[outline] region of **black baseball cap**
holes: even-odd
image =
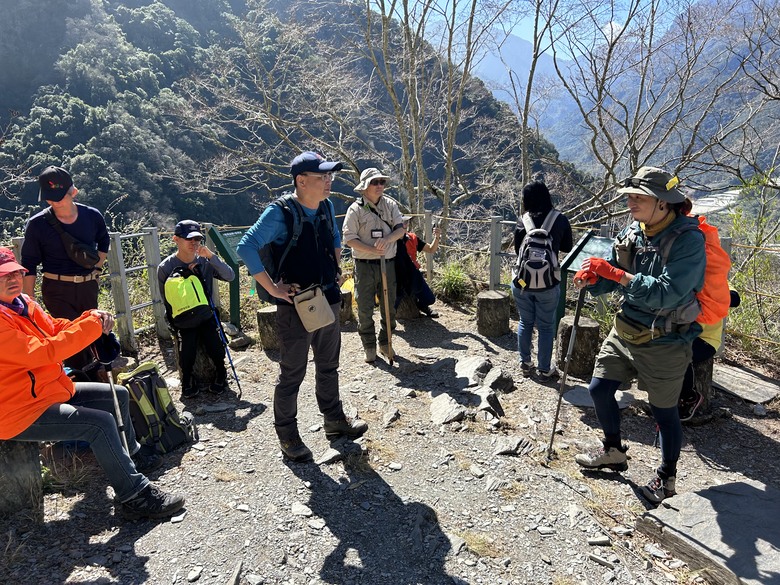
[[[174,231],[174,235],[187,239],[190,239],[196,237],[204,237],[201,231],[201,227],[199,223],[193,220],[183,220],[176,224]]]
[[[62,200],[73,185],[71,175],[64,168],[55,166],[49,166],[39,175],[38,180],[40,188],[39,196],[41,202],[48,201],[53,201],[57,202]]]

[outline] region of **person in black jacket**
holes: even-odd
[[[534,368],[531,356],[533,328],[536,327],[538,332],[537,351],[537,366],[540,376],[544,379],[551,379],[558,376],[558,370],[551,364],[555,325],[555,318],[560,296],[560,279],[553,275],[542,284],[526,282],[515,273],[511,287],[519,315],[518,334],[518,346],[523,376],[531,376]],[[536,180],[524,186],[522,192],[523,208],[536,228],[541,228],[550,213],[557,214],[549,231],[553,253],[557,256],[561,252],[571,251],[573,244],[571,227],[567,217],[554,209],[549,190],[544,182]],[[527,233],[524,221],[519,221],[515,230],[514,239],[515,252],[519,253]]]

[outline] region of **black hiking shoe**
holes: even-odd
[[[280,447],[283,454],[289,459],[296,462],[303,462],[313,460],[313,455],[311,451],[303,442],[299,434],[297,434],[285,439],[280,438]]]
[[[606,448],[603,446],[589,453],[579,454],[575,456],[575,461],[581,466],[590,469],[610,469],[616,471],[626,471],[628,468],[626,452],[628,448],[624,446],[620,448],[612,447]]]
[[[521,362],[521,370],[523,377],[527,377],[525,378],[531,377],[534,371],[534,367],[532,363],[530,362]]]
[[[157,469],[162,465],[163,461],[162,457],[158,454],[154,448],[143,444],[138,451],[134,454],[131,457],[137,471],[143,474],[146,474]]]
[[[116,504],[119,511],[126,519],[133,520],[144,518],[154,519],[158,519],[170,517],[178,511],[184,506],[185,500],[184,496],[177,494],[172,494],[164,492],[154,485],[150,484],[135,496],[128,501]]]
[[[439,317],[439,313],[434,309],[432,309],[429,305],[428,307],[420,308],[420,312],[430,318],[437,318]]]
[[[692,395],[680,398],[678,405],[678,411],[681,422],[685,422],[691,420],[695,415],[696,411],[700,408],[704,401],[704,396],[694,390]]]
[[[199,393],[199,389],[197,385],[191,384],[187,386],[182,386],[182,390],[181,397],[184,399],[188,399],[196,397]]]
[[[665,480],[656,474],[647,485],[641,487],[641,491],[644,497],[649,501],[656,504],[660,503],[665,499],[676,495],[676,477],[672,476]]]
[[[208,388],[209,392],[216,394],[220,394],[224,393],[227,389],[228,385],[226,380],[222,380],[220,381],[216,381],[210,384]]]
[[[342,418],[333,420],[325,420],[323,426],[327,438],[337,437],[341,435],[345,435],[352,439],[360,437],[367,431],[368,427],[367,423],[361,419],[346,416]]]

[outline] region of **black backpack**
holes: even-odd
[[[525,237],[519,248],[517,260],[513,273],[515,285],[519,288],[530,290],[541,290],[549,288],[560,282],[561,272],[557,255],[554,250],[552,244],[551,230],[560,212],[552,209],[547,215],[541,227],[536,227],[529,213],[525,213],[521,218],[526,231]]]
[[[304,223],[308,222],[313,224],[319,218],[323,216],[327,222],[329,232],[333,232],[334,220],[329,211],[329,207],[325,201],[321,202],[316,215],[310,217],[306,215],[293,195],[288,193],[275,200],[271,205],[276,205],[282,208],[287,225],[288,241],[282,246],[271,243],[267,244],[260,249],[259,254],[263,266],[271,279],[275,283],[284,275],[283,266],[285,260],[291,249],[296,246],[303,229]],[[276,302],[262,286],[257,286],[257,294],[260,299],[266,302]]]
[[[140,444],[154,447],[158,453],[167,453],[186,443],[197,442],[199,438],[192,414],[186,411],[179,414],[170,395],[167,385],[153,362],[144,362],[133,371],[118,375],[118,383],[126,387],[130,395],[130,415],[137,440]]]

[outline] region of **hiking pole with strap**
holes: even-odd
[[[218,333],[223,344],[226,354],[229,363],[238,389],[237,398],[241,400],[242,394],[242,390],[240,384],[239,378],[236,371],[229,348],[227,338],[216,308],[210,295],[207,294],[206,296],[213,315],[215,319]]]
[[[383,253],[380,257],[380,267],[383,291],[383,302],[385,310],[385,315],[387,334],[388,360],[391,367],[393,364],[394,353],[392,347],[392,323],[389,304],[389,299],[387,279],[386,262],[385,256]]]
[[[90,347],[90,350],[94,357],[103,367],[106,372],[112,394],[118,431],[120,436],[123,447],[127,455],[130,456],[130,453],[123,419],[113,378],[113,374],[111,368],[111,361],[106,362],[101,360],[98,352],[93,343]]]
[[[553,450],[553,443],[562,402],[563,395],[565,390],[568,371],[575,344],[577,328],[586,293],[585,287],[580,289],[576,305],[575,313],[566,354],[564,360],[564,367],[562,373],[556,410],[546,458],[548,462],[552,460],[554,455]]]

